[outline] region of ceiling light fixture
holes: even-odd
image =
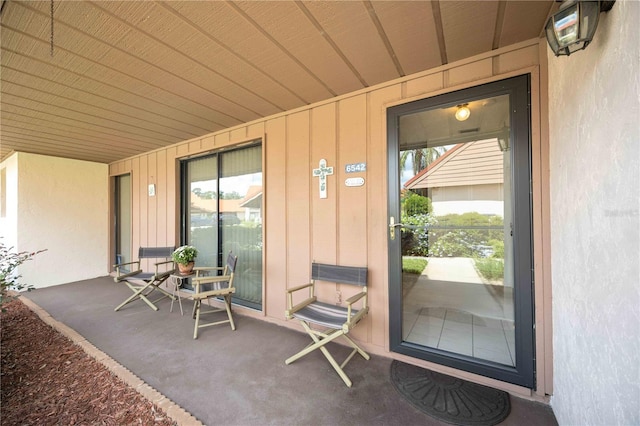
[[[556,56],[567,55],[586,48],[593,38],[597,27],[600,12],[607,12],[612,8],[615,1],[599,1],[565,0],[560,7],[559,11],[549,18],[545,26],[546,37],[550,47]]]
[[[455,113],[455,118],[459,121],[464,121],[468,119],[470,115],[470,109],[468,108],[468,104],[462,104],[457,106],[457,109]]]

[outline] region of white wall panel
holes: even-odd
[[[22,265],[19,269],[23,282],[38,288],[106,275],[105,266],[105,257],[108,252],[109,233],[108,222],[109,203],[108,174],[108,165],[104,164],[24,153],[18,153],[17,246],[18,251],[48,250]]]

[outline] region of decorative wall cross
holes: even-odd
[[[319,195],[321,199],[327,198],[327,189],[326,180],[328,175],[333,175],[333,167],[327,167],[326,159],[321,159],[319,162],[319,169],[313,169],[313,177],[319,177]]]

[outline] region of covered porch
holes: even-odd
[[[204,329],[197,340],[192,339],[193,321],[189,314],[192,301],[183,300],[186,315],[181,315],[177,305],[170,313],[170,299],[158,303],[159,311],[153,311],[141,302],[130,304],[117,313],[113,309],[130,291],[107,276],[34,290],[22,296],[22,300],[31,306],[35,303],[55,320],[70,328],[125,369],[117,368],[124,378],[136,376],[204,424],[406,424],[438,425],[443,423],[416,409],[396,391],[390,379],[391,358],[373,355],[370,361],[357,357],[346,367],[355,387],[347,388],[320,353],[314,353],[286,367],[284,360],[308,343],[308,336],[285,327],[236,313],[236,332],[226,325]],[[503,425],[535,424],[540,426],[557,424],[551,408],[547,405],[511,396],[511,412]],[[349,349],[332,343],[331,349],[339,362],[347,356]],[[110,360],[105,364],[114,366]]]
[[[556,58],[545,41],[545,22],[561,5],[553,0],[528,1],[256,2],[81,2],[0,0],[2,31],[2,86],[0,152],[0,236],[19,251],[48,250],[20,268],[24,282],[39,288],[26,296],[205,423],[335,423],[349,418],[361,423],[427,423],[431,421],[398,397],[389,382],[391,360],[404,361],[511,393],[513,406],[509,424],[539,424],[521,397],[549,404],[560,424],[634,424],[639,422],[640,287],[639,167],[640,49],[634,23],[640,19],[640,2],[619,0],[601,19],[589,49]],[[532,157],[520,169],[531,173],[520,181],[528,207],[521,235],[531,235],[529,275],[518,281],[527,296],[525,335],[528,370],[535,371],[535,382],[522,385],[478,370],[489,358],[471,346],[471,354],[427,342],[421,349],[430,359],[408,356],[393,347],[391,333],[420,344],[427,333],[416,325],[436,325],[442,334],[449,314],[422,301],[446,297],[451,277],[414,289],[409,322],[392,321],[407,312],[389,302],[400,287],[391,270],[399,269],[390,249],[396,154],[390,151],[389,109],[446,97],[449,109],[476,102],[474,90],[523,76],[529,80],[521,141]],[[231,230],[260,236],[239,255],[254,286],[244,299],[254,304],[237,308],[238,330],[211,327],[193,342],[191,320],[162,304],[156,313],[143,304],[112,312],[129,293],[106,277],[121,254],[134,258],[139,247],[190,245],[215,226],[222,238],[198,260],[208,261],[207,253],[228,253]],[[308,341],[284,319],[286,289],[307,280],[311,261],[368,266],[371,312],[353,336],[373,355],[372,361],[355,360],[348,366],[355,387],[346,390],[319,353],[286,367],[283,360]],[[220,188],[196,187],[188,177],[197,162],[205,163]],[[311,173],[324,161],[336,171],[327,181],[327,198],[318,193],[321,181]],[[219,183],[228,177],[262,176],[258,183],[247,181],[244,193]],[[251,160],[225,170],[225,159],[248,149],[259,151]],[[333,287],[320,296],[335,302],[351,295]],[[488,116],[476,108],[462,130],[476,132],[475,118]],[[474,368],[452,367],[448,360],[469,357]],[[213,212],[202,194],[215,192],[220,202]],[[453,112],[436,125],[442,129],[457,121]],[[249,231],[223,222],[254,221]],[[511,354],[511,340],[504,338],[501,354]],[[481,329],[466,327],[472,343]],[[507,336],[510,316],[500,325]],[[464,92],[465,102],[451,101]],[[509,367],[506,357],[497,367]],[[80,259],[73,267],[59,267]]]

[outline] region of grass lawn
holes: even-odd
[[[412,274],[416,274],[418,275],[422,273],[428,263],[427,259],[423,258],[407,257],[402,257],[402,266],[403,272]]]

